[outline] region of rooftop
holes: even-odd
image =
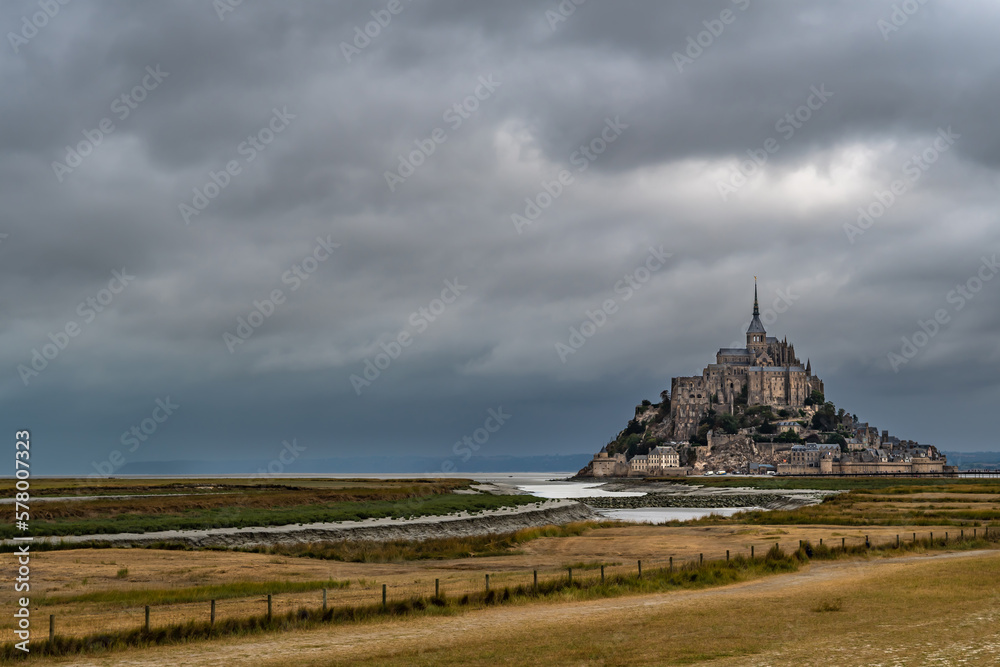
[[[747,370],[754,371],[784,372],[786,371],[799,372],[803,372],[806,370],[800,365],[795,365],[793,366],[753,366],[747,367]]]

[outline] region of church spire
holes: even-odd
[[[756,348],[762,350],[766,345],[766,331],[759,317],[759,309],[756,280],[756,275],[755,280],[753,316],[749,327],[747,331],[747,338],[748,348],[752,349]]]
[[[757,288],[757,277],[755,276],[754,302],[753,311],[753,317],[759,317],[759,310]]]

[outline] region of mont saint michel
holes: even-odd
[[[824,383],[813,371],[809,358],[803,365],[792,342],[769,335],[761,320],[756,282],[752,314],[744,347],[721,347],[700,375],[673,377],[670,390],[661,392],[659,404],[643,401],[626,427],[600,451],[580,474],[586,476],[657,476],[709,472],[769,473],[801,475],[902,474],[946,472],[946,458],[933,446],[894,437],[826,400]]]

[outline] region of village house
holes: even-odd
[[[648,464],[651,471],[661,470],[665,468],[678,468],[680,464],[679,453],[671,446],[657,446],[650,451],[648,455]]]
[[[777,422],[775,424],[779,433],[782,433],[788,430],[790,430],[797,435],[800,435],[804,429],[803,429],[802,425],[795,421],[786,420]]]
[[[648,455],[637,455],[628,461],[631,474],[641,475],[645,476],[649,472]]]

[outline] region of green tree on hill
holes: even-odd
[[[830,402],[826,402],[813,416],[811,424],[812,428],[822,431],[831,431],[835,430],[837,424],[836,411],[834,404]]]
[[[718,416],[715,423],[717,427],[722,429],[726,434],[736,434],[739,429],[739,420],[733,415],[729,413]]]
[[[823,393],[817,390],[813,390],[810,395],[803,401],[804,405],[808,406],[815,405],[823,405],[825,401],[825,397]]]
[[[634,433],[627,436],[623,442],[621,452],[625,454],[627,459],[630,459],[637,454],[641,441],[641,435]]]
[[[826,444],[838,444],[843,452],[847,450],[847,442],[844,436],[838,433],[831,433],[826,438]]]
[[[804,441],[791,429],[787,429],[775,438],[775,442],[792,443],[800,443]]]

